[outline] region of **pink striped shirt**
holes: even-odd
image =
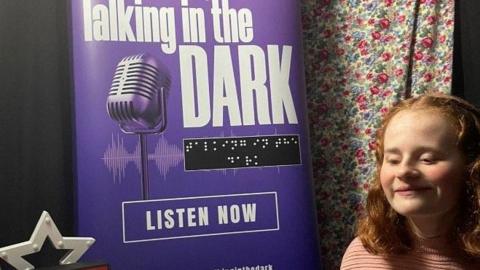
[[[341,270],[364,270],[387,269],[395,270],[399,269],[404,270],[480,270],[480,258],[473,261],[467,261],[457,254],[460,252],[454,248],[445,238],[426,239],[416,240],[415,249],[407,254],[391,255],[386,256],[370,254],[364,247],[359,238],[355,238],[348,247],[344,255],[341,265]]]

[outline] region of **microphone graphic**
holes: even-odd
[[[119,124],[121,130],[127,134],[138,134],[139,136],[141,153],[140,157],[141,161],[141,188],[142,198],[146,201],[149,197],[148,162],[146,134],[160,133],[164,131],[167,123],[166,102],[168,92],[170,85],[170,75],[166,68],[152,56],[147,54],[141,54],[125,57],[119,62],[113,77],[112,84],[108,96],[106,105],[109,116]]]

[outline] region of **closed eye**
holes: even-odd
[[[420,160],[423,164],[432,165],[430,164],[434,164],[438,161],[436,159],[432,158],[421,158]]]
[[[398,159],[385,159],[384,162],[386,162],[388,164],[392,165],[396,165],[400,163],[400,160]]]

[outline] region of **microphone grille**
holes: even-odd
[[[122,59],[118,64],[114,75],[109,93],[110,96],[118,95],[133,94],[145,97],[150,100],[153,100],[158,85],[159,71],[155,63],[149,63],[148,58],[143,54],[139,55],[129,56]]]
[[[132,101],[116,101],[118,102],[113,102],[107,103],[107,106],[108,112],[111,118],[117,121],[130,121],[137,120],[138,117],[136,115],[134,111],[134,105]]]
[[[170,74],[164,65],[148,53],[124,57],[118,64],[114,73],[111,86],[108,92],[107,104],[107,111],[110,117],[119,123],[121,129],[126,133],[157,133],[163,131],[166,126],[166,99],[170,85]]]

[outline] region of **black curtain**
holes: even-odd
[[[0,162],[0,247],[28,240],[43,210],[48,210],[63,235],[72,236],[74,228],[72,150],[72,92],[69,59],[68,10],[68,1],[40,0],[0,0]],[[29,258],[37,265],[51,265],[62,256],[47,245],[44,255]],[[6,268],[2,261],[0,266]]]
[[[464,98],[477,106],[480,106],[480,1],[468,1],[456,0],[455,24],[454,39],[453,81],[452,90],[453,94]]]

